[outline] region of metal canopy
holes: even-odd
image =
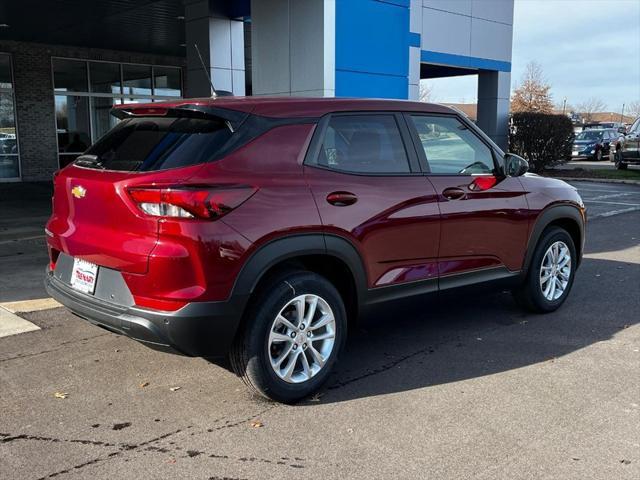
[[[14,0],[0,2],[0,24],[7,24],[9,27],[0,27],[0,40],[12,40],[108,49],[180,56],[186,56],[184,45],[185,39],[184,10],[183,0]]]

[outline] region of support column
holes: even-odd
[[[224,15],[224,2],[217,2],[209,0],[185,0],[185,18],[187,65],[186,97],[207,97],[211,95],[211,88],[202,65],[195,48],[194,44],[198,45],[206,70],[209,74],[216,90],[224,90],[240,96],[245,94],[244,35],[244,26],[241,20],[233,20]]]
[[[508,147],[508,125],[510,106],[510,72],[480,70],[478,77],[478,94],[477,125],[501,148],[506,152]]]
[[[251,0],[251,39],[252,91],[253,95],[283,95],[328,97],[335,96],[335,0],[302,1],[298,0]]]
[[[408,99],[414,101],[419,101],[420,95],[421,39],[422,24],[423,4],[422,0],[410,0],[410,22],[409,45],[409,84]]]

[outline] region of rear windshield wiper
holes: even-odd
[[[88,167],[95,168],[105,169],[98,157],[99,156],[87,154],[83,154],[76,158],[74,163],[79,166],[84,166]]]

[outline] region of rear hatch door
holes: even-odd
[[[199,171],[203,164],[215,156],[232,135],[231,129],[222,119],[178,118],[164,116],[129,118],[120,123],[73,164],[60,171],[54,182],[53,214],[47,225],[51,246],[67,254],[103,266],[131,273],[147,273],[150,255],[158,240],[158,224],[160,217],[144,214],[129,196],[128,189],[135,187],[154,185],[176,185],[182,183]]]

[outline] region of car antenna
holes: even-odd
[[[194,43],[194,46],[197,53],[202,66],[204,72],[209,82],[211,89],[211,98],[217,98],[218,95],[216,91],[209,73],[206,67],[202,57],[197,43]]]

